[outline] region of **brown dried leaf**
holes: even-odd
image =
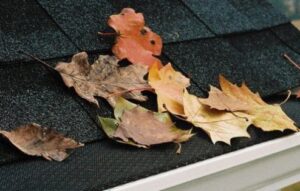
[[[173,126],[174,124],[170,121],[165,123],[158,120],[151,111],[144,111],[137,107],[131,110],[125,110],[120,120],[121,121],[113,137],[119,138],[126,142],[128,142],[130,139],[137,143],[141,145],[149,146],[151,145],[164,143],[171,142],[180,142],[183,135],[174,129]]]
[[[168,113],[159,113],[150,111],[146,109],[128,101],[121,97],[117,99],[117,103],[114,109],[114,114],[116,119],[99,117],[99,121],[102,128],[109,138],[111,138],[119,142],[142,148],[147,148],[152,145],[170,142],[179,143],[184,142],[189,140],[193,135],[190,130],[182,130],[176,127],[172,121]],[[180,146],[177,152],[178,154],[180,151]]]
[[[73,87],[79,96],[99,106],[98,101],[94,98],[97,96],[107,99],[114,106],[114,97],[121,95],[129,99],[133,99],[141,101],[147,100],[147,98],[141,94],[141,91],[151,89],[147,82],[143,78],[147,72],[147,68],[140,65],[130,65],[126,67],[121,67],[117,64],[119,60],[116,57],[107,55],[100,55],[98,59],[91,66],[89,63],[87,54],[84,52],[73,55],[71,63],[59,62],[55,68],[61,75],[67,87]]]
[[[0,133],[4,136],[15,146],[20,150],[26,154],[34,156],[41,156],[48,160],[62,161],[70,155],[65,151],[69,149],[74,149],[83,146],[83,144],[79,143],[74,140],[70,138],[66,138],[61,134],[52,129],[46,128],[34,123],[30,124],[24,125],[15,129],[10,132],[6,131],[0,131]]]

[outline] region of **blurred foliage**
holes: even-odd
[[[300,19],[300,0],[268,0],[269,2],[273,4],[274,7],[280,10],[288,17],[292,20],[295,20]]]
[[[283,191],[299,191],[300,189],[300,182],[298,183],[296,183],[282,189],[280,190]]]

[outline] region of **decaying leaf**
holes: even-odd
[[[186,117],[187,121],[192,123],[194,126],[202,128],[212,139],[213,143],[220,141],[230,144],[230,139],[237,137],[250,137],[247,131],[247,127],[251,124],[247,119],[248,115],[241,113],[236,113],[236,115],[229,112],[224,111],[220,111],[212,109],[205,105],[200,102],[200,98],[190,94],[185,90],[183,97],[184,112]]]
[[[133,145],[138,147],[147,148],[152,145],[170,142],[180,143],[189,140],[193,135],[190,130],[182,130],[177,128],[171,120],[169,115],[166,113],[160,113],[152,112],[148,110],[130,102],[120,97],[117,102],[115,107],[114,114],[116,119],[106,118],[99,117],[100,122],[103,129],[108,136],[122,143]]]
[[[128,8],[124,8],[120,14],[111,15],[108,21],[108,25],[114,29],[118,34],[116,42],[112,50],[115,55],[120,59],[124,59],[127,58],[131,63],[136,64],[140,64],[149,66],[153,64],[154,62],[161,63],[159,59],[152,55],[160,56],[161,52],[162,46],[162,40],[160,36],[155,33],[149,28],[145,27],[145,23],[144,18],[142,13],[136,13],[134,9]]]
[[[248,118],[253,125],[260,128],[265,131],[269,131],[278,130],[282,131],[286,129],[296,131],[299,129],[294,125],[294,121],[289,118],[283,111],[280,106],[281,105],[276,104],[270,105],[263,101],[259,95],[254,93],[244,84],[240,87],[237,86],[231,83],[222,76],[220,76],[220,84],[222,91],[212,86],[209,93],[209,97],[206,99],[200,99],[201,103],[211,107],[218,110],[225,110],[234,112],[238,111],[243,114],[248,115]]]
[[[178,115],[184,115],[183,102],[183,92],[190,84],[190,80],[180,73],[174,70],[170,63],[159,69],[157,64],[152,65],[149,71],[148,81],[151,86],[155,91],[157,95],[158,110],[161,112],[166,110],[166,108],[172,113]]]
[[[141,94],[141,91],[151,89],[147,82],[143,79],[148,70],[146,67],[139,65],[130,65],[126,67],[121,67],[117,64],[119,60],[116,57],[107,55],[100,55],[98,59],[91,66],[89,63],[87,54],[83,52],[73,55],[71,63],[59,62],[55,68],[61,75],[67,87],[73,87],[78,95],[84,99],[99,106],[95,96],[103,97],[109,101],[114,106],[114,98],[121,95],[127,98],[142,101],[148,100],[147,98]]]
[[[77,142],[71,138],[67,138],[55,131],[55,130],[40,126],[40,125],[32,123],[32,124],[23,125],[9,132],[7,131],[0,131],[0,133],[5,137],[15,146],[20,150],[26,154],[33,156],[41,156],[48,160],[62,161],[70,155],[66,151],[69,149],[74,149],[83,146],[83,144]]]

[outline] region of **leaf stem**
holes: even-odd
[[[19,52],[37,61],[37,62],[50,69],[61,74],[67,75],[68,76],[74,79],[85,82],[94,84],[98,86],[107,85],[115,86],[118,87],[118,85],[116,85],[109,83],[100,83],[89,81],[85,79],[82,79],[70,74],[66,73],[62,71],[58,71],[53,67],[44,61],[35,56],[28,53],[22,50],[19,50]],[[143,83],[134,83],[132,84],[137,85],[141,84]],[[124,84],[129,84],[125,82],[124,82]],[[130,89],[129,91],[131,91]]]
[[[101,32],[98,32],[98,35],[105,36],[115,36],[118,34],[114,32],[109,32],[105,33]]]
[[[236,118],[228,119],[221,120],[211,121],[204,122],[196,121],[197,122],[189,120],[188,119],[183,117],[179,115],[174,114],[169,110],[168,109],[165,104],[163,106],[166,111],[172,114],[173,114],[174,117],[180,120],[181,120],[192,123],[206,124],[215,123],[229,121],[236,120],[238,119],[237,118],[244,119],[244,120],[248,121],[250,120],[246,117],[243,117],[236,115],[233,116],[238,117]],[[193,119],[195,117],[194,115]]]
[[[28,53],[22,50],[19,50],[19,52],[37,61],[43,65],[44,66],[55,71],[56,71],[53,67],[44,61],[35,56]]]
[[[245,119],[248,123],[249,119],[246,117],[242,117],[238,115],[235,113],[233,112],[235,111],[230,110],[230,107],[224,102],[222,100],[218,94],[217,95],[219,99],[221,104],[222,103],[227,109],[226,110],[236,117]]]
[[[176,154],[181,154],[182,147],[181,143],[177,143],[178,149],[177,147]]]
[[[292,91],[290,90],[288,90],[288,94],[284,101],[283,101],[278,105],[282,105],[286,103],[289,99],[292,93]]]
[[[137,91],[142,91],[147,90],[151,91],[154,89],[150,87],[149,88],[143,87],[145,88],[135,88],[127,90],[121,91],[114,93],[109,94],[107,97],[107,98],[116,96],[121,95],[128,92]]]
[[[298,64],[290,57],[289,57],[285,52],[283,56],[286,60],[287,58],[287,62],[288,61],[292,64],[298,69],[300,70],[300,68],[299,64]]]
[[[209,124],[214,123],[223,122],[237,120],[240,118],[238,116],[237,118],[227,119],[221,120],[209,121],[205,122],[195,121],[191,121],[191,123],[205,124]],[[243,119],[245,118],[241,118],[239,119]],[[248,119],[247,120],[248,122]]]

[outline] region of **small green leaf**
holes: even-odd
[[[118,126],[117,125],[117,120],[110,118],[98,117],[100,123],[102,127],[102,128],[106,134],[109,138],[113,138],[113,136]]]
[[[137,105],[128,101],[125,99],[121,97],[119,97],[117,101],[115,102],[117,102],[114,109],[114,115],[117,120],[119,120],[121,118],[124,111],[125,110],[130,110],[136,107],[137,107]]]

